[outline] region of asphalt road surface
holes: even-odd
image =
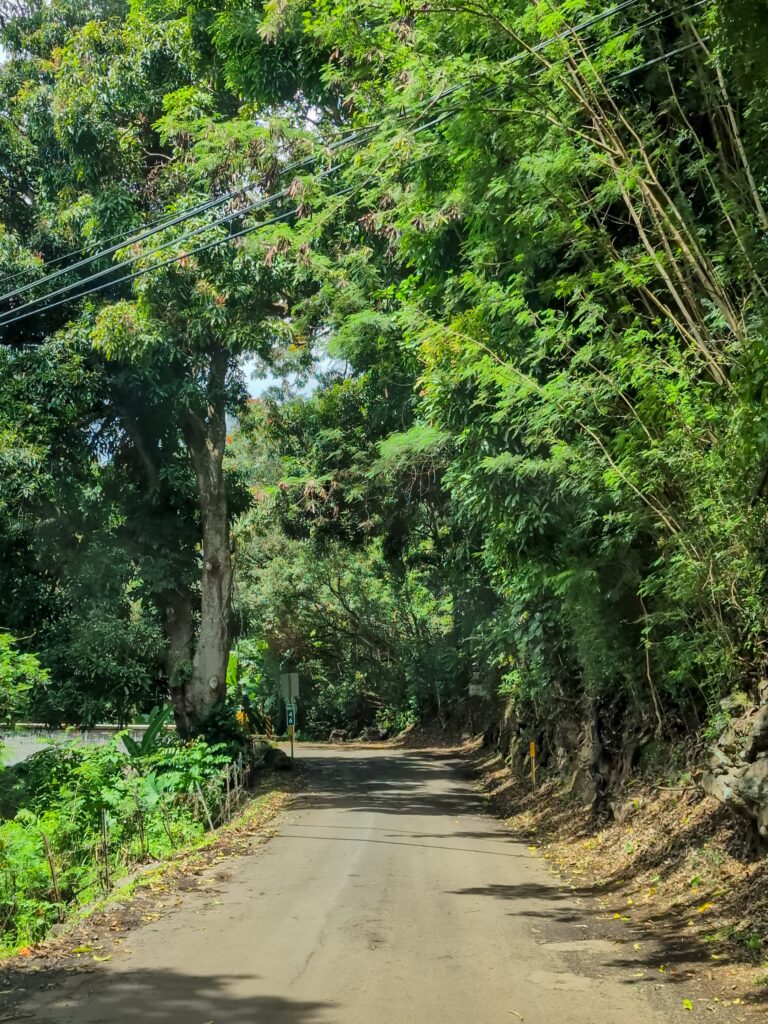
[[[189,893],[160,919],[129,934],[129,947],[93,973],[67,979],[61,987],[29,995],[14,1018],[53,1024],[297,1024],[516,1024],[671,1024],[682,1001],[658,990],[659,975],[632,956],[633,941],[593,937],[594,909],[555,881],[545,865],[486,815],[457,758],[444,754],[302,747],[313,773],[310,787],[280,819],[278,835],[252,855],[225,862],[214,894]]]

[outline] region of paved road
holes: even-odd
[[[678,1015],[658,1003],[654,983],[638,984],[638,968],[621,944],[589,937],[589,916],[573,894],[558,887],[543,865],[488,818],[456,759],[446,755],[318,748],[308,752],[315,775],[312,787],[281,819],[279,835],[253,855],[225,863],[228,874],[215,895],[189,894],[162,919],[129,935],[131,950],[61,988],[37,994],[19,1009],[48,1024],[359,1024],[494,1024],[524,1020],[525,1024],[669,1024]]]

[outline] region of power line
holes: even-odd
[[[659,63],[662,61],[697,47],[708,41],[711,37],[706,35],[685,45],[666,52],[641,64],[624,71],[611,76],[607,81],[614,81],[623,78]]]
[[[711,3],[713,0],[694,0],[694,2],[677,9],[668,9],[654,14],[629,28],[613,34],[604,39],[581,46],[581,52],[583,56],[587,57],[608,43],[630,32],[635,33],[642,29],[651,27],[657,23],[671,17],[684,15],[701,6]],[[627,76],[668,57],[693,47],[695,43],[688,46],[679,48],[665,53],[658,57],[631,68],[625,71],[608,77],[606,83]],[[568,54],[531,73],[528,78],[542,78],[548,71],[574,59],[573,54]],[[478,95],[485,98],[494,91],[494,87],[488,87]],[[575,27],[573,33],[579,30]],[[710,37],[704,37],[705,41]]]
[[[98,259],[106,257],[129,245],[136,244],[147,238],[152,234],[167,227],[171,227],[193,216],[201,214],[230,197],[210,199],[195,209],[195,213],[184,213],[171,216],[167,222],[158,227],[149,228],[139,235],[120,244],[116,244],[100,252],[35,281],[31,282],[0,296],[0,301],[6,301],[11,298],[21,295],[45,282],[53,281],[65,275],[81,268]]]
[[[9,300],[43,284],[49,283],[92,263],[115,253],[122,249],[139,243],[159,232],[200,215],[244,193],[249,189],[254,187],[252,182],[236,189],[213,198],[178,214],[162,218],[154,225],[148,227],[137,235],[133,234],[121,242],[111,246],[75,263],[20,287],[0,296],[0,302]],[[282,173],[290,173],[317,162],[318,157],[314,156],[286,165]],[[368,133],[369,129],[361,129],[358,134]],[[346,144],[353,143],[354,139],[348,140]]]
[[[247,185],[209,200],[189,210],[160,221],[135,235],[70,265],[0,296],[0,302],[7,301],[40,286],[47,284],[131,245],[135,245],[156,233],[195,217],[247,191],[253,185]],[[501,67],[509,66],[525,59],[532,53],[538,52],[555,42],[565,39],[640,2],[640,0],[623,0],[618,4],[595,15],[576,26],[572,26],[514,55],[501,63]],[[467,86],[465,81],[443,90],[435,96],[412,107],[411,111],[429,107]],[[331,149],[348,144],[357,138],[370,133],[377,125],[370,125],[354,131],[352,139],[342,139],[331,145]],[[314,164],[318,157],[310,157],[284,169],[288,171]],[[403,112],[399,117],[406,117],[409,112]],[[77,249],[74,254],[85,251]]]
[[[80,281],[72,282],[44,295],[28,301],[11,312],[18,313],[66,293],[88,282],[106,277],[139,261],[162,251],[170,246],[179,244],[210,230],[269,205],[278,200],[289,196],[290,188],[285,188],[280,191],[258,200],[213,221],[199,226],[148,251],[137,253],[128,259],[90,275]],[[322,178],[339,169],[340,164],[321,173],[318,177]],[[0,315],[0,325],[5,321]]]
[[[86,252],[89,246],[85,245],[44,262],[45,267],[55,266],[67,260]],[[126,239],[132,234],[141,230],[141,226],[120,231],[99,240],[102,246],[119,239]],[[0,286],[4,287],[11,282],[32,272],[31,267],[0,278]],[[150,223],[146,226],[153,227],[170,219],[172,215],[165,213]],[[40,278],[30,283],[30,287],[37,285],[44,278]]]
[[[139,253],[120,263],[109,267],[30,300],[18,307],[0,315],[0,326],[23,318],[15,315],[9,320],[9,315],[30,312],[43,312],[63,303],[48,304],[50,300],[93,281],[107,277],[136,262],[215,228],[288,196],[291,188],[285,188],[280,191],[249,204],[241,209],[232,212],[174,238],[146,252]],[[96,257],[91,258],[39,281],[35,285],[59,278],[65,273],[92,262]],[[142,239],[156,234],[160,228],[145,233],[125,245],[115,246],[105,251],[104,255],[135,244]],[[415,132],[421,132],[439,123],[446,115],[442,114],[417,128]],[[322,173],[317,177],[325,177],[342,167],[338,164]],[[28,290],[29,286],[8,294],[14,296]],[[298,164],[288,165],[287,170],[295,170]],[[173,224],[165,225],[169,227],[178,222],[179,218],[174,218]],[[347,146],[357,139],[354,138],[346,141]],[[106,281],[105,287],[116,282]],[[73,301],[76,296],[71,296],[67,301]]]
[[[52,304],[51,299],[117,272],[138,261],[166,250],[170,247],[243,216],[254,210],[270,205],[280,199],[288,197],[289,189],[284,189],[279,192],[261,199],[247,206],[199,227],[146,252],[135,255],[129,260],[113,266],[57,290],[31,300],[15,310],[10,310],[4,315],[0,316],[0,326],[5,326],[36,314],[56,308],[68,302],[72,302],[95,292],[138,277],[190,255],[186,253],[143,269],[135,273],[107,281],[95,287],[68,297]],[[210,243],[192,250],[193,253],[200,252],[282,219],[292,215],[292,211],[259,225],[252,226],[234,234],[230,233],[226,238],[216,239]],[[172,226],[195,215],[192,210],[172,218],[165,224],[146,232],[126,244],[135,244],[139,241],[156,233],[166,227]],[[603,18],[609,16],[609,12],[604,12],[579,26],[574,27],[536,45],[539,49],[544,45],[573,34]],[[434,126],[456,113],[459,108],[454,107],[418,128],[417,133]],[[698,0],[681,11],[669,11],[646,20],[651,21],[681,13],[700,5],[708,0]],[[374,126],[366,126],[366,128],[353,132],[352,139],[340,140],[335,146],[347,145],[372,130]],[[99,253],[89,259],[50,276],[47,280],[51,281],[64,273],[69,272],[98,258]],[[455,92],[466,84],[462,83],[442,92],[427,101],[432,106],[440,98]],[[630,6],[639,0],[625,0],[625,2],[612,9],[611,14]],[[665,54],[636,68],[623,73],[620,77],[663,59]],[[528,55],[527,51],[515,55],[507,60],[504,64],[519,60]],[[101,256],[107,255],[126,246],[121,244],[103,252]],[[317,161],[317,157],[312,157],[298,163],[303,166]],[[322,173],[323,178],[339,169],[340,164]],[[216,199],[201,205],[203,210],[207,209],[220,200]],[[670,51],[669,56],[688,48],[684,47],[674,51]],[[14,296],[27,288],[9,294]],[[292,169],[297,165],[288,165],[287,170]],[[33,283],[38,285],[47,279]],[[423,107],[423,103],[418,105],[415,109]],[[406,116],[405,112],[397,117]]]
[[[630,28],[614,34],[605,39],[596,41],[582,47],[582,53],[587,56],[606,44],[623,35],[630,33],[636,34],[641,30],[649,28],[658,23],[672,17],[684,15],[697,8],[711,3],[713,0],[693,0],[695,1],[677,9],[669,9],[650,15],[645,19],[635,24]],[[555,67],[572,59],[570,55],[553,62],[552,67]],[[538,77],[546,73],[548,68],[541,68],[534,74]],[[628,74],[645,66],[640,64],[637,68],[633,68],[622,74]]]
[[[90,263],[102,258],[121,248],[131,246],[142,239],[135,234],[146,229],[152,233],[166,229],[176,215],[186,220],[191,218],[240,195],[254,187],[254,183],[250,183],[216,196],[177,215],[166,213],[146,225],[144,229],[140,227],[123,230],[103,239],[101,245],[123,238],[123,246],[99,250],[80,263],[70,265],[53,275],[46,275],[27,284],[24,290],[35,287],[56,276],[71,272],[83,263]],[[378,124],[373,124],[349,129],[337,133],[339,137],[328,145],[328,151],[332,152],[340,146],[349,144],[370,133],[376,128]],[[296,171],[317,161],[318,157],[314,155],[288,165],[281,169],[283,173]],[[52,266],[72,257],[86,252],[88,246],[83,246],[46,262],[44,266]],[[29,270],[23,270],[2,279],[4,284],[27,274]],[[22,292],[21,288],[0,296],[0,302]]]
[[[210,241],[191,250],[180,253],[152,265],[110,281],[104,282],[77,294],[46,305],[39,309],[20,311],[26,307],[11,312],[17,315],[10,317],[8,313],[0,318],[0,328],[78,300],[107,288],[134,280],[154,271],[256,231],[290,218],[298,213],[298,207],[270,219]],[[452,115],[452,111],[437,116],[416,131],[422,131],[435,126]],[[331,199],[356,191],[350,186],[330,196]],[[178,243],[182,239],[177,239],[152,251],[156,253]],[[93,275],[76,284],[81,287],[99,275]],[[144,253],[140,258],[144,258],[152,253]],[[122,269],[118,266],[112,269]]]
[[[0,320],[0,328],[37,314],[83,298],[118,284],[134,280],[146,274],[172,264],[191,257],[209,249],[290,218],[298,213],[295,208],[270,219],[228,235],[224,238],[216,239],[185,252],[180,253],[152,265],[111,281],[97,285],[73,296],[65,298],[46,306],[42,309],[29,311],[9,319]]]
[[[254,182],[221,194],[178,214],[186,219],[207,211],[212,206],[219,205],[241,194],[254,187]],[[369,134],[378,125],[374,124],[344,130],[338,133],[339,138],[328,146],[329,151],[357,140],[353,137]],[[140,226],[117,232],[101,240],[102,245],[123,238],[124,244],[119,248],[131,246],[141,239],[135,234],[143,230]],[[144,227],[159,231],[171,226],[169,222],[177,215],[165,213]],[[83,246],[46,262],[44,266],[53,266],[70,258],[86,252],[88,246]],[[285,174],[317,161],[316,155],[294,162],[281,169]],[[94,253],[83,262],[92,262],[109,254],[116,249],[102,249]],[[26,269],[4,277],[0,280],[5,284],[27,274],[31,270]],[[55,275],[46,275],[27,284],[26,288],[34,288]],[[56,273],[59,275],[70,272],[81,265],[73,264]],[[0,301],[20,293],[22,288],[0,296]],[[351,134],[352,138],[342,138]]]
[[[0,315],[0,326],[25,317],[14,315],[12,321],[7,318],[12,314],[21,314],[25,316],[59,306],[61,302],[48,305],[49,300],[91,282],[108,276],[147,257],[158,253],[198,235],[269,205],[290,195],[290,186],[263,198],[240,209],[185,233],[147,251],[136,254],[127,260],[90,275],[85,278],[31,300],[21,306]],[[455,111],[451,111],[446,114],[441,114],[417,128],[415,133],[422,132],[436,125]],[[322,172],[316,177],[324,178],[340,169],[344,165],[338,164]],[[110,287],[116,281],[105,281],[103,287]],[[73,301],[79,296],[71,296],[63,301]],[[45,304],[39,309],[31,309],[41,303]]]

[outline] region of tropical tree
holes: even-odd
[[[125,505],[126,533],[150,542],[168,541],[163,574],[154,571],[151,588],[166,631],[168,673],[179,729],[188,734],[203,729],[214,707],[223,700],[231,631],[232,572],[229,528],[240,499],[224,478],[227,415],[243,403],[242,356],[252,356],[259,367],[308,362],[308,348],[286,320],[289,307],[313,281],[311,241],[323,227],[319,215],[320,185],[288,172],[315,152],[316,138],[305,126],[308,98],[294,99],[300,66],[285,47],[264,48],[259,63],[238,52],[238,34],[245,26],[224,14],[216,21],[204,9],[98,3],[85,9],[62,3],[32,5],[4,25],[9,57],[3,67],[4,102],[13,138],[6,151],[13,168],[7,186],[11,203],[5,225],[5,267],[21,284],[9,290],[0,329],[7,348],[27,348],[55,337],[96,350],[109,383],[100,415],[114,432],[107,461],[130,466],[129,477],[143,489],[140,501]],[[259,224],[246,216],[267,206],[270,189],[281,199],[257,239],[248,233]],[[77,246],[82,258],[51,273],[51,261]],[[200,540],[198,581],[193,583],[195,540]],[[149,219],[162,224],[163,231],[137,230]],[[200,533],[187,519],[192,508]],[[78,297],[96,285],[85,302]]]

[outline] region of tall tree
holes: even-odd
[[[240,363],[248,355],[261,367],[307,362],[309,351],[286,317],[292,304],[313,282],[313,240],[322,229],[322,179],[290,171],[318,148],[316,136],[307,128],[308,95],[296,95],[303,74],[312,75],[290,47],[258,45],[259,59],[241,50],[239,33],[258,24],[258,10],[244,9],[239,19],[195,5],[96,3],[86,9],[62,2],[34,4],[4,26],[10,57],[3,68],[4,102],[15,137],[7,152],[12,171],[6,183],[11,202],[5,226],[6,270],[39,279],[39,285],[11,297],[2,330],[6,346],[27,347],[58,333],[89,339],[111,381],[104,417],[114,424],[133,469],[144,473],[145,500],[132,524],[134,536],[163,519],[159,534],[171,542],[166,579],[153,581],[168,641],[168,673],[178,726],[185,735],[205,729],[215,707],[223,700],[231,632],[232,567],[229,529],[239,499],[226,483],[224,465],[228,414],[239,409],[245,394]],[[191,582],[189,533],[181,519],[186,509],[185,465],[193,476],[200,545],[198,583]],[[86,265],[50,278],[43,276],[53,260],[75,248],[98,257]],[[169,227],[100,257],[99,250],[115,236],[129,239],[144,222],[167,219]],[[81,304],[75,300],[92,282],[108,286]],[[260,218],[266,222],[258,235],[245,234]],[[280,202],[266,202],[273,190]]]

